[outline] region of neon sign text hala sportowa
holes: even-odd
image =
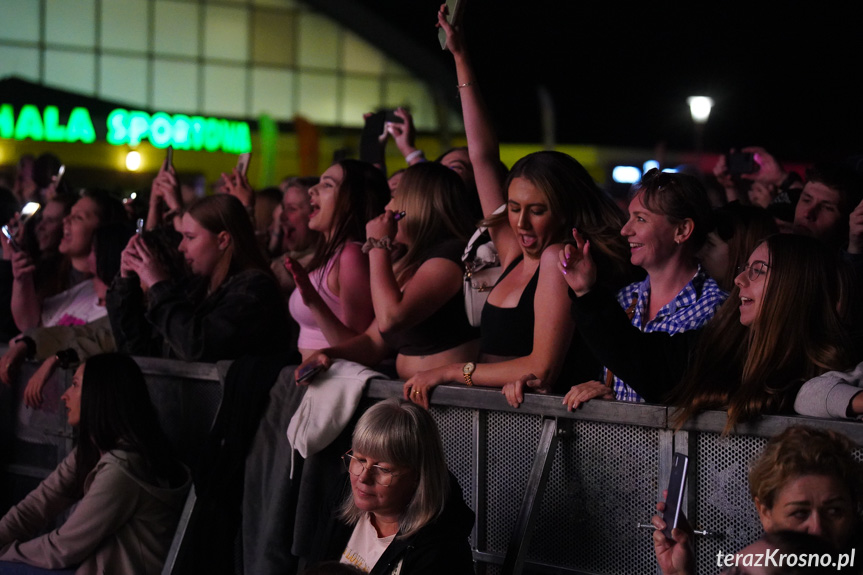
[[[179,114],[172,115],[162,112],[152,113],[118,108],[109,113],[106,124],[105,140],[112,145],[126,145],[135,146],[145,139],[158,149],[172,146],[176,149],[214,152],[243,153],[251,150],[251,137],[249,125],[245,122]],[[34,105],[22,105],[16,118],[12,104],[1,104],[0,109],[0,138],[20,140],[30,139],[37,141],[94,143],[97,139],[97,133],[88,110],[83,107],[72,108],[63,125],[57,106],[47,106],[41,111]]]

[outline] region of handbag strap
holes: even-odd
[[[461,259],[463,263],[467,262],[474,250],[474,246],[480,236],[486,232],[488,228],[487,226],[478,226],[477,229],[468,242]],[[493,216],[504,212],[508,204],[504,203],[491,214]]]

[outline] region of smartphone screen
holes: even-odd
[[[688,465],[688,456],[678,453],[674,453],[673,465],[669,480],[667,497],[663,514],[663,519],[667,525],[663,532],[668,539],[672,538],[671,533],[672,529],[677,527],[679,518],[681,505],[683,496]]]
[[[461,22],[465,0],[446,0],[447,10],[447,22],[453,26],[458,26]],[[438,31],[439,42],[442,50],[446,49],[446,34],[443,28],[439,28]]]
[[[2,233],[7,239],[9,244],[12,248],[16,252],[20,251],[20,247],[14,238],[13,234],[10,231],[8,225],[3,225],[0,229]]]
[[[237,163],[237,168],[240,174],[246,176],[247,174],[251,156],[251,152],[247,152],[239,155]]]
[[[754,173],[758,171],[760,167],[755,160],[753,153],[740,152],[728,153],[726,159],[726,164],[728,173],[733,175],[748,174]]]
[[[319,365],[311,365],[301,369],[296,379],[296,382],[299,383],[312,380],[323,368]]]

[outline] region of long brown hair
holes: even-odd
[[[819,241],[803,236],[783,234],[769,237],[766,242],[769,253],[769,269],[758,315],[749,329],[739,323],[739,288],[735,287],[729,298],[703,332],[690,367],[671,401],[682,408],[673,417],[678,426],[704,409],[728,409],[727,433],[738,423],[764,413],[774,413],[789,410],[802,382],[830,370],[849,367],[847,336],[841,324],[839,313],[843,291],[839,263],[836,255]]]
[[[422,263],[429,248],[447,239],[456,238],[466,242],[473,227],[466,198],[466,190],[462,179],[452,170],[434,162],[422,162],[406,169],[395,194],[393,204],[397,211],[402,210],[406,214],[399,224],[411,242],[406,252],[396,263],[394,267],[398,282],[401,286],[411,277]]]
[[[333,232],[326,241],[322,233],[316,243],[313,256],[306,269],[310,272],[325,265],[347,241],[365,241],[365,226],[370,219],[382,213],[390,198],[390,190],[385,176],[381,170],[366,162],[348,159],[337,162],[343,172],[342,181],[337,192],[333,216]]]
[[[768,237],[779,232],[773,216],[762,207],[744,205],[737,202],[733,202],[714,210],[715,232],[728,246],[728,264],[722,276],[713,278],[724,291],[733,291],[737,268],[745,264],[748,257],[756,247]]]
[[[570,241],[572,227],[576,228],[587,239],[591,241],[592,253],[599,270],[598,276],[603,284],[615,289],[632,281],[634,269],[630,262],[628,243],[619,233],[625,222],[624,214],[611,198],[599,188],[588,172],[577,160],[566,154],[554,151],[542,151],[530,154],[520,159],[512,168],[505,183],[507,191],[514,178],[523,178],[531,182],[547,198],[549,210],[559,218],[560,225],[554,238],[555,242]],[[483,220],[483,225],[501,225],[508,218],[506,213]]]
[[[257,243],[254,230],[250,218],[241,202],[233,196],[226,194],[219,194],[198,199],[188,206],[186,213],[205,229],[214,234],[224,231],[230,236],[231,241],[210,279],[211,290],[215,290],[231,276],[241,271],[256,269],[272,274],[267,261]]]

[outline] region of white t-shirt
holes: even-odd
[[[107,315],[106,307],[98,305],[98,298],[92,280],[85,280],[65,291],[48,298],[43,302],[41,319],[43,327],[62,325],[65,326],[84,325]]]
[[[369,514],[364,514],[355,527],[340,560],[341,563],[352,565],[367,573],[370,572],[396,535],[378,538],[376,529],[371,523]]]

